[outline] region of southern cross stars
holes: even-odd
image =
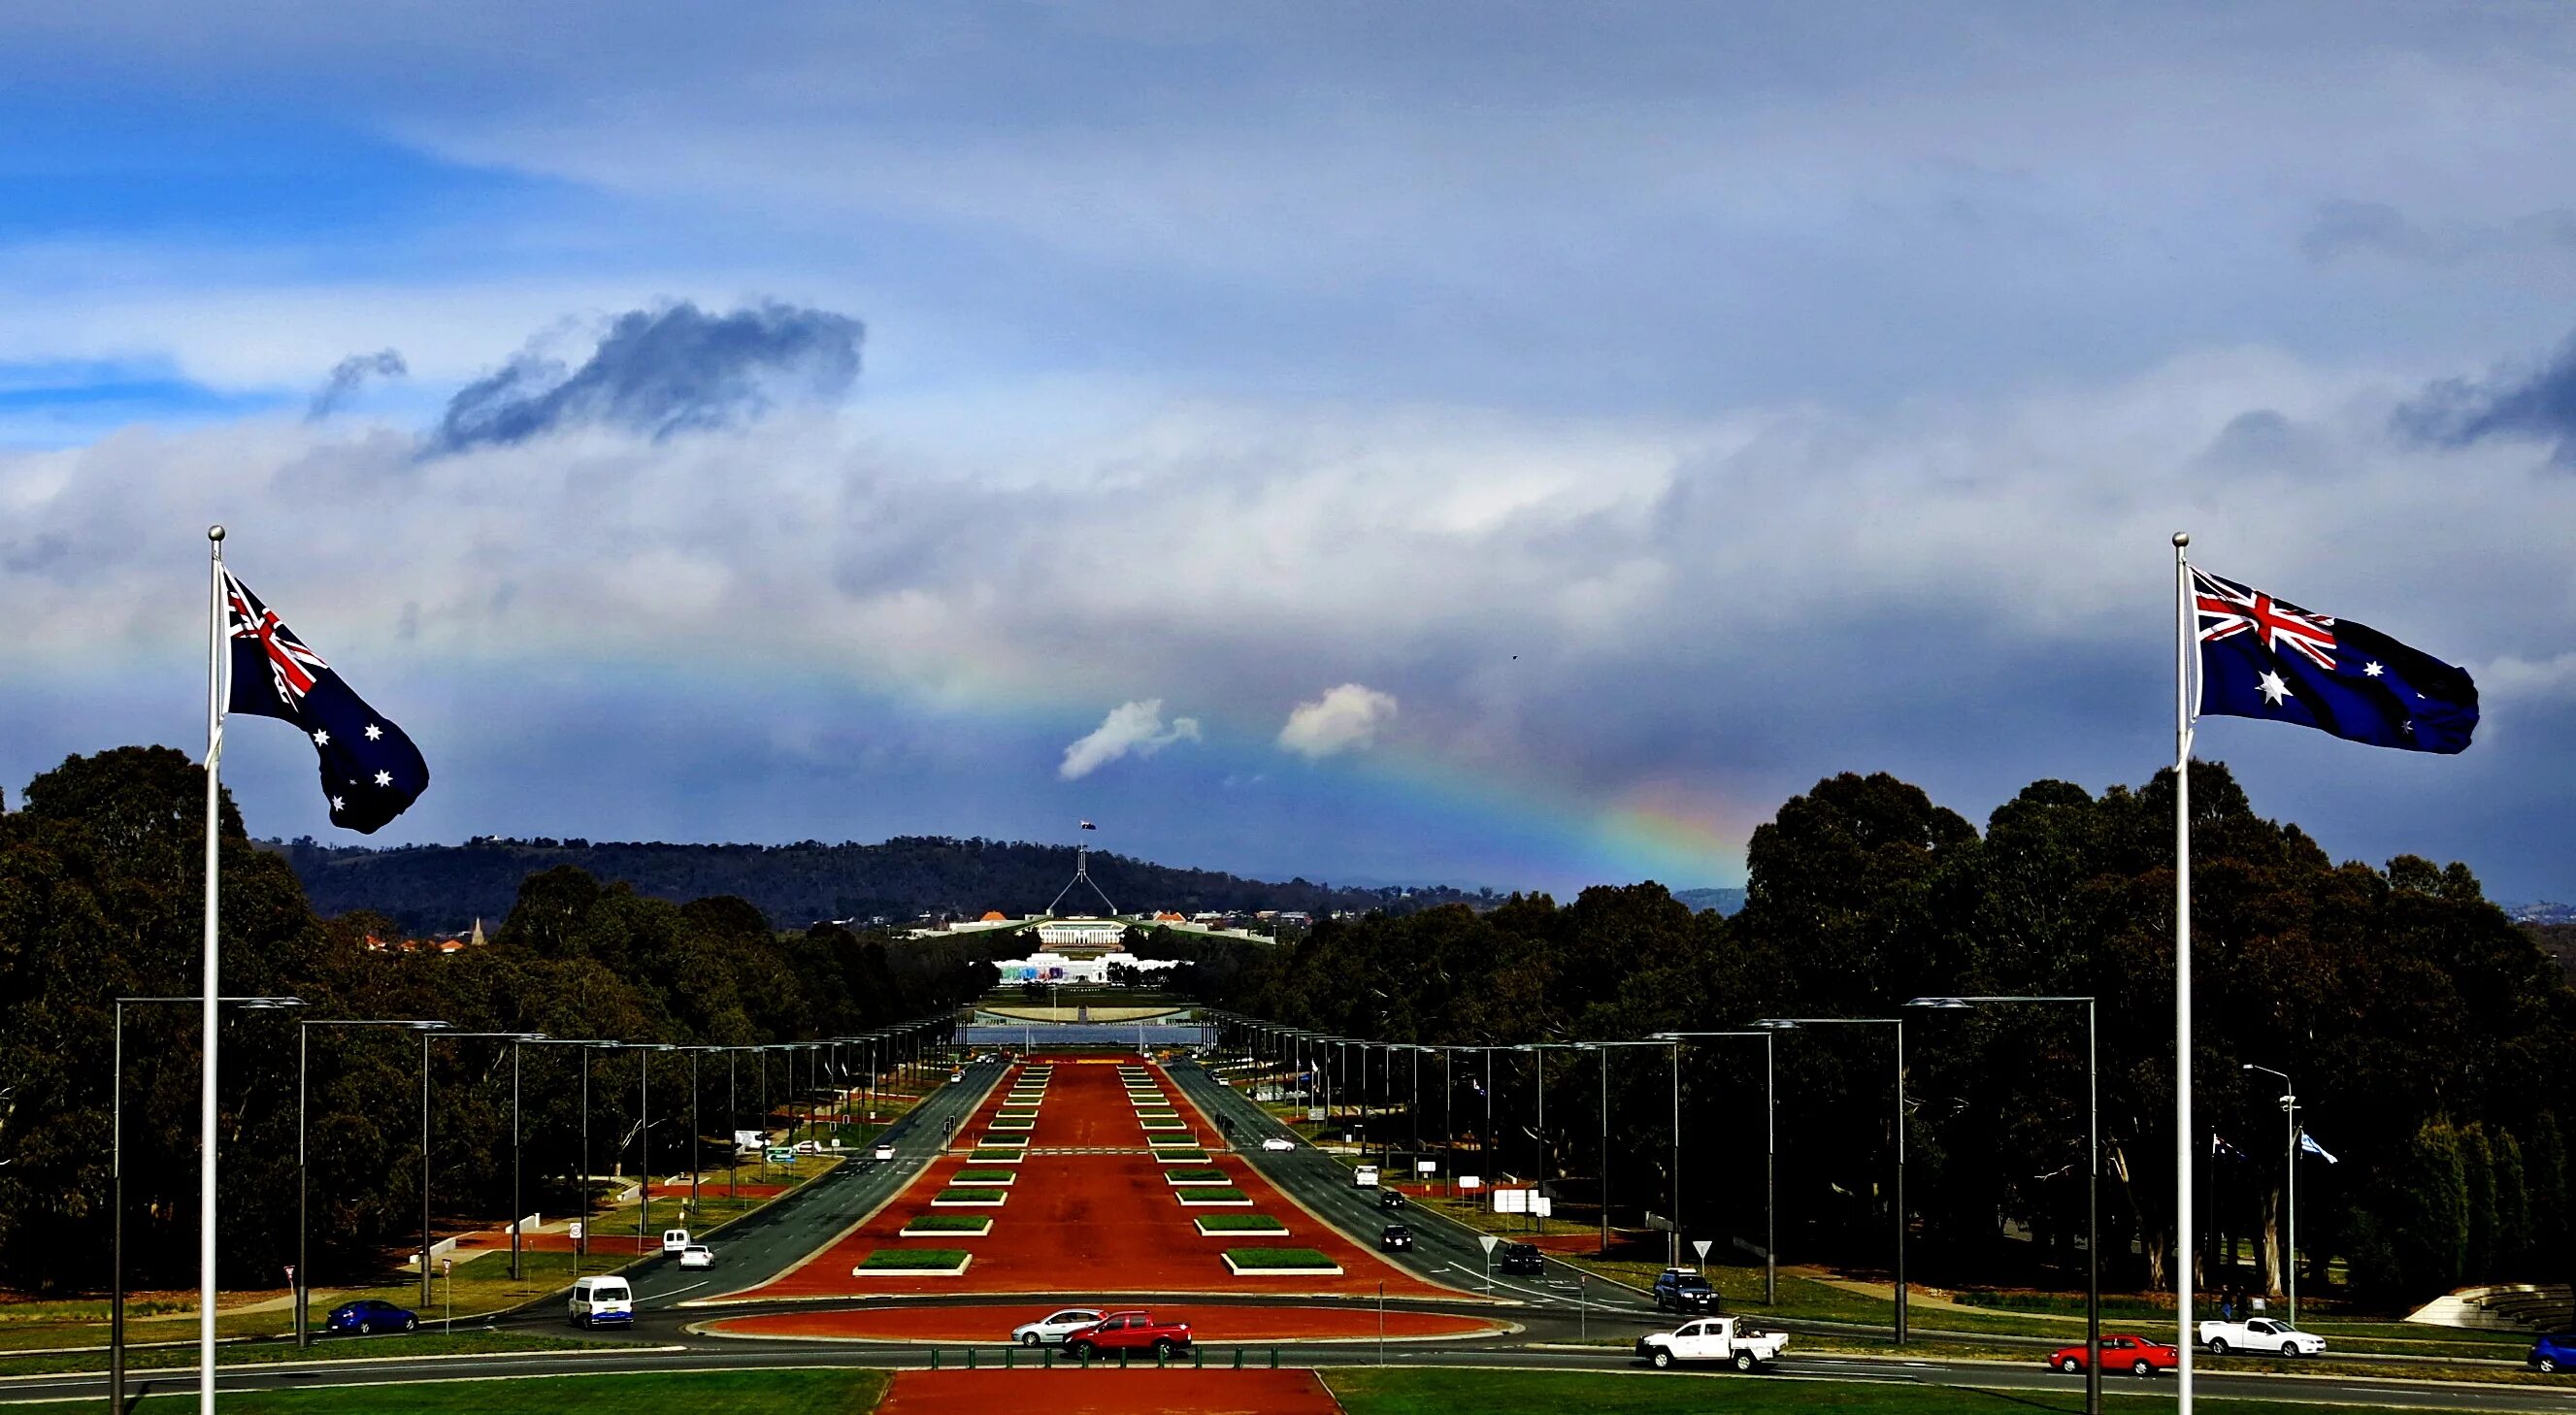
[[[2384,666],[2375,660],[2366,664],[2364,671],[2365,676],[2375,678],[2384,675]]]
[[[2288,695],[2288,685],[2276,672],[2267,671],[2258,679],[2258,685],[2268,703],[2279,705]]]
[[[389,787],[392,783],[392,778],[390,772],[381,770],[374,776],[374,784],[379,787]]]
[[[380,728],[377,724],[370,723],[365,730],[365,737],[370,741],[377,741],[383,736]]]
[[[328,746],[330,739],[330,733],[324,729],[317,729],[311,734],[316,746]]]

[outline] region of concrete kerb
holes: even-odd
[[[638,1345],[623,1343],[604,1343],[589,1348],[495,1352],[473,1352],[353,1357],[314,1361],[291,1361],[227,1364],[217,1361],[218,1374],[311,1370],[454,1361],[484,1361],[496,1358],[569,1358],[663,1354],[688,1351],[688,1347],[677,1344]],[[0,1375],[0,1391],[13,1385],[107,1376],[103,1370]],[[192,1375],[198,1368],[193,1364],[181,1367],[154,1368],[146,1372],[129,1368],[129,1378]],[[61,1399],[95,1403],[97,1397],[86,1395]],[[478,1377],[472,1379],[504,1379],[508,1377]],[[299,1383],[299,1389],[312,1387]]]

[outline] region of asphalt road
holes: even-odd
[[[725,1295],[759,1286],[832,1240],[908,1182],[937,1146],[945,1120],[969,1116],[1004,1072],[988,1066],[932,1096],[890,1132],[900,1157],[886,1164],[862,1157],[715,1236],[721,1267],[687,1272],[658,1257],[628,1270],[640,1296],[637,1329],[610,1349],[572,1354],[525,1353],[226,1368],[217,1382],[226,1391],[550,1374],[766,1369],[838,1365],[916,1368],[930,1363],[922,1345],[750,1341],[704,1335],[691,1328],[714,1317],[811,1308],[815,1303],[765,1299],[723,1301]],[[1639,1365],[1624,1347],[1575,1347],[1582,1340],[1625,1339],[1672,1324],[1634,1292],[1555,1264],[1537,1278],[1496,1279],[1492,1300],[1484,1297],[1483,1251],[1470,1229],[1413,1206],[1401,1212],[1420,1245],[1395,1260],[1424,1277],[1463,1289],[1458,1299],[1389,1300],[1387,1310],[1450,1311],[1507,1320],[1517,1330],[1477,1341],[1390,1344],[1385,1356],[1406,1365],[1564,1370],[1634,1370]],[[2203,1368],[2198,1383],[2209,1396],[2259,1397],[2345,1408],[2409,1408],[2521,1415],[2576,1415],[2576,1387],[2411,1381],[2395,1376],[2282,1375]],[[1186,1063],[1174,1069],[1175,1080],[1208,1114],[1232,1120],[1237,1141],[1266,1176],[1318,1214],[1371,1246],[1387,1216],[1338,1162],[1312,1149],[1262,1152],[1257,1137],[1282,1130],[1246,1098]],[[1792,1356],[1767,1375],[1723,1379],[1799,1379],[2073,1393],[2082,1383],[2038,1364],[1881,1355]],[[1243,1364],[1318,1367],[1375,1364],[1380,1350],[1365,1341],[1244,1348]],[[0,1403],[104,1398],[103,1375],[0,1377]],[[544,1334],[566,1330],[556,1298],[476,1326]],[[193,1389],[193,1372],[173,1369],[129,1376],[136,1393]],[[1229,1296],[1228,1303],[1313,1306],[1346,1299]],[[2170,1381],[2113,1376],[2106,1390],[2170,1390]],[[977,1353],[984,1364],[999,1364],[1008,1349],[1000,1333]],[[991,1305],[992,1296],[920,1299],[920,1305]],[[1070,1293],[1027,1301],[1032,1311],[1099,1295]],[[1235,1347],[1210,1347],[1204,1357],[1210,1366],[1232,1364]],[[944,1364],[960,1365],[964,1352],[951,1346]],[[1831,1329],[1833,1324],[1775,1323],[1790,1328]],[[1175,1303],[1206,1294],[1167,1294]]]

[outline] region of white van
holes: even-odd
[[[1377,1187],[1380,1183],[1380,1171],[1377,1165],[1361,1164],[1354,1169],[1354,1184],[1358,1187]]]
[[[673,1228],[662,1231],[662,1251],[667,1256],[676,1255],[684,1251],[692,1243],[689,1231],[684,1228]]]
[[[632,1293],[627,1280],[616,1276],[588,1276],[577,1279],[568,1303],[568,1318],[573,1325],[588,1328],[603,1325],[632,1325],[634,1317]]]

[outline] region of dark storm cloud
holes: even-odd
[[[372,354],[352,355],[339,362],[332,370],[323,387],[315,393],[308,410],[307,421],[320,421],[329,417],[371,377],[400,378],[408,373],[406,361],[398,351],[388,348]]]
[[[2537,368],[2500,368],[2483,380],[2445,379],[2430,385],[2395,412],[2395,426],[2404,435],[2436,446],[2465,447],[2497,436],[2552,442],[2551,464],[2561,470],[2576,471],[2576,339],[2570,339]]]
[[[661,439],[682,431],[737,424],[758,417],[780,396],[830,398],[845,392],[857,375],[863,327],[856,319],[826,311],[771,303],[714,316],[682,301],[657,309],[618,316],[589,358],[575,370],[531,352],[454,395],[432,439],[433,452],[451,452],[481,445],[508,445],[571,426],[605,425]]]

